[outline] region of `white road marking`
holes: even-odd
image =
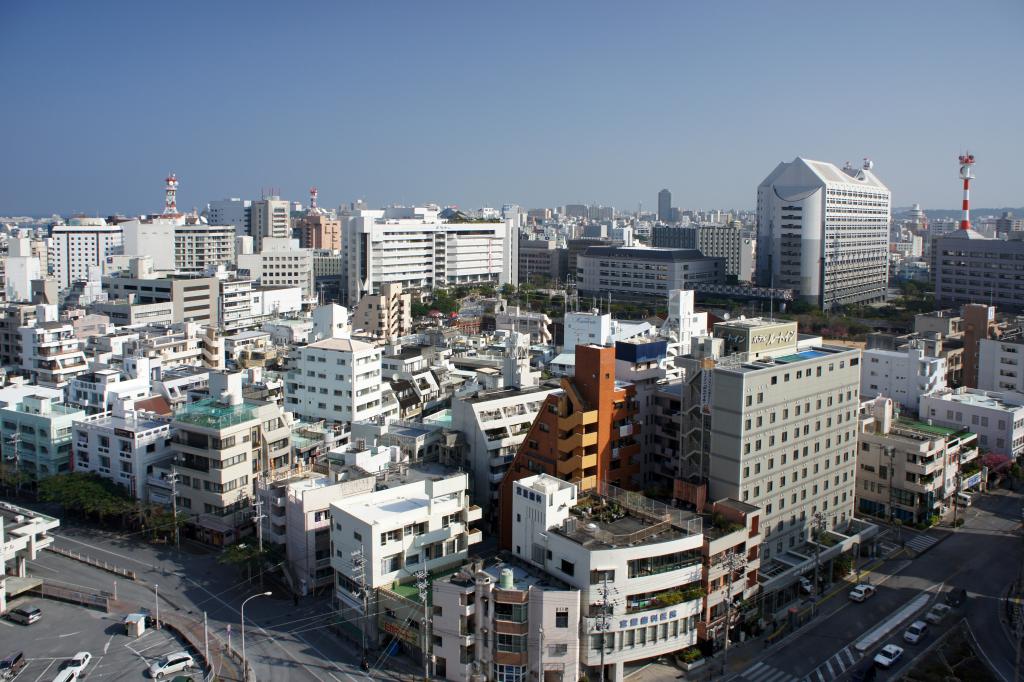
[[[55,663],[57,659],[52,659],[50,662],[38,676],[34,682],[40,682],[44,676],[50,668]]]
[[[73,636],[81,633],[78,631],[76,632],[58,635],[58,638],[63,638]]]
[[[105,644],[104,646],[103,653],[107,654],[108,651],[111,643],[115,635],[112,634]]]

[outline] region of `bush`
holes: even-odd
[[[681,661],[685,663],[691,663],[701,659],[703,656],[700,650],[695,647],[688,647],[680,652],[678,656]]]
[[[957,518],[954,523],[954,527],[960,527],[964,525],[965,521],[963,518]]]

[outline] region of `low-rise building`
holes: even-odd
[[[409,334],[412,327],[411,304],[411,294],[403,293],[401,283],[394,282],[380,285],[380,294],[365,294],[354,307],[351,320],[352,329],[360,334],[385,339],[392,339]]]
[[[469,682],[478,679],[503,680],[530,680],[529,671],[544,671],[535,678],[549,682],[570,682],[580,679],[579,651],[586,643],[586,635],[580,632],[582,602],[579,590],[535,567],[508,556],[486,563],[471,562],[452,575],[434,581],[432,587],[433,679]]]
[[[921,396],[946,387],[946,369],[944,359],[927,355],[922,341],[911,341],[905,348],[898,350],[867,349],[863,351],[861,370],[861,398],[881,396],[893,398],[905,409],[916,414],[919,409],[919,401]]]
[[[83,349],[85,343],[75,335],[73,326],[70,322],[50,321],[36,321],[33,326],[27,326],[20,329],[22,353],[22,368],[32,382],[42,386],[61,388],[66,387],[72,378],[88,370]]]
[[[704,542],[701,517],[601,483],[579,498],[574,484],[543,474],[514,481],[511,504],[515,520],[512,532],[512,552],[520,559],[532,564],[580,590],[580,645],[578,653],[581,670],[590,678],[623,681],[625,666],[656,657],[669,655],[696,643],[704,596],[702,558]],[[512,662],[526,672],[528,663],[525,653]],[[546,651],[539,662],[542,667],[549,660]]]
[[[116,400],[112,410],[88,416],[74,422],[73,431],[74,452],[73,467],[75,471],[90,472],[111,480],[125,487],[131,496],[144,502],[150,502],[148,478],[154,476],[154,470],[168,464],[171,457],[169,420],[163,417],[135,410],[132,401]]]
[[[577,257],[577,279],[580,296],[628,298],[633,299],[667,298],[673,289],[694,289],[697,284],[725,284],[725,259],[705,256],[699,251],[691,249],[660,249],[654,248],[593,246]]]
[[[920,418],[942,426],[958,429],[966,429],[978,435],[978,445],[983,449],[1016,459],[1024,455],[1024,394],[1012,392],[999,392],[965,388],[951,389],[947,388],[921,398],[920,407]]]
[[[858,512],[908,524],[927,523],[932,516],[941,515],[945,507],[954,505],[954,495],[961,491],[964,466],[978,457],[978,436],[962,428],[949,428],[898,417],[892,400],[880,397],[864,404],[860,418],[856,495]]]
[[[5,459],[14,461],[17,468],[36,480],[55,474],[69,472],[71,468],[73,422],[86,418],[85,411],[61,403],[51,397],[39,395],[27,395],[0,409],[0,430],[2,434]]]

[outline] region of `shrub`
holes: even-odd
[[[699,649],[695,647],[689,647],[679,652],[679,659],[685,663],[692,663],[702,658],[703,656]]]

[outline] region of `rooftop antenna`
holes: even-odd
[[[178,186],[178,180],[172,171],[165,180],[165,206],[162,214],[168,216],[177,214],[176,201],[176,194]]]

